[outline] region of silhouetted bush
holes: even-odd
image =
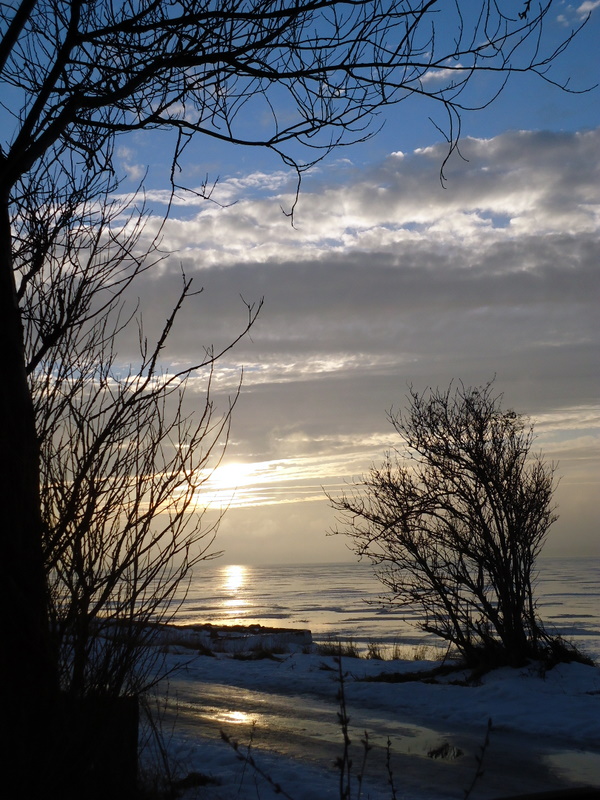
[[[341,533],[350,536],[358,556],[369,558],[377,567],[377,575],[390,591],[392,604],[420,607],[422,614],[421,628],[444,639],[470,664],[484,669],[503,664],[518,665],[544,652],[550,642],[537,615],[534,594],[535,563],[551,525],[557,519],[553,505],[554,467],[532,453],[533,427],[512,410],[503,410],[491,382],[482,387],[436,390],[420,394],[411,389],[407,412],[388,415],[403,444],[403,449],[388,453],[382,467],[373,469],[352,491],[330,501],[341,514]]]

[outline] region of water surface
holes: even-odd
[[[353,563],[265,566],[223,565],[212,563],[199,566],[187,597],[175,620],[180,624],[210,622],[214,624],[259,624],[271,627],[308,628],[317,640],[333,636],[359,643],[376,642],[390,648],[395,644],[413,648],[423,643],[439,647],[439,640],[418,630],[420,618],[419,610],[393,607],[386,602],[383,588],[370,565]],[[540,558],[537,587],[538,611],[548,630],[574,642],[594,658],[600,659],[600,558]]]

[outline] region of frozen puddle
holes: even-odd
[[[192,737],[219,738],[222,730],[245,747],[251,744],[254,757],[260,761],[260,751],[268,751],[320,768],[331,769],[344,750],[336,703],[310,694],[293,695],[264,692],[222,684],[176,681],[171,684],[178,697],[177,728]],[[396,712],[376,711],[355,704],[349,709],[351,752],[355,772],[360,769],[364,751],[361,740],[367,730],[371,747],[367,757],[365,787],[380,788],[388,783],[386,742],[390,739],[391,767],[399,795],[429,795],[441,798],[462,798],[475,777],[486,734],[485,724],[478,729],[434,728],[411,723]],[[477,781],[473,797],[481,800],[521,793],[552,790],[575,784],[600,785],[600,756],[593,752],[563,749],[550,737],[531,737],[505,730],[493,730],[484,755],[483,774]]]

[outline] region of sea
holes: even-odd
[[[209,562],[198,565],[186,597],[173,620],[174,624],[259,625],[267,627],[310,630],[315,642],[330,640],[353,644],[360,650],[376,645],[383,655],[395,653],[397,657],[436,657],[443,644],[439,639],[420,630],[421,615],[417,609],[401,608],[391,605],[372,565],[363,563],[292,564],[257,566]],[[538,613],[547,631],[562,636],[600,664],[600,558],[573,558],[539,558],[536,591]]]

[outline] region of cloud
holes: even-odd
[[[600,5],[600,0],[583,0],[585,1],[576,6],[569,4],[565,6],[564,13],[559,14],[556,19],[559,23],[565,27],[569,27],[572,25],[576,25],[580,24],[582,20],[586,20]]]
[[[398,253],[424,242],[452,243],[479,242],[508,242],[529,232],[538,236],[563,231],[569,234],[597,231],[600,208],[596,189],[599,177],[597,161],[598,131],[573,135],[516,132],[490,140],[467,139],[460,148],[464,159],[456,158],[445,168],[448,188],[442,189],[438,173],[445,154],[444,146],[426,148],[400,160],[395,154],[367,174],[344,166],[346,180],[340,185],[317,184],[314,190],[308,177],[295,212],[293,228],[280,208],[291,208],[294,198],[292,191],[268,193],[289,184],[289,176],[279,173],[271,179],[261,174],[223,181],[221,198],[224,202],[239,199],[227,208],[204,202],[193,219],[171,219],[163,229],[164,247],[193,258],[197,268],[205,269],[300,260],[309,261],[353,253]]]
[[[242,364],[245,372],[242,394],[234,415],[230,456],[261,463],[280,462],[304,477],[261,489],[262,503],[319,498],[314,486],[335,485],[367,468],[395,441],[385,411],[404,402],[407,387],[446,386],[453,378],[480,384],[495,376],[508,406],[531,415],[540,427],[540,441],[559,457],[569,480],[586,473],[585,454],[593,447],[598,424],[599,329],[597,315],[600,215],[599,130],[570,134],[516,131],[489,139],[467,139],[446,169],[446,189],[439,179],[445,148],[441,145],[390,157],[366,170],[344,161],[306,177],[292,225],[280,210],[294,203],[289,175],[256,173],[224,179],[222,197],[238,202],[225,208],[205,201],[165,222],[162,246],[175,252],[156,269],[145,274],[136,288],[144,312],[145,330],[150,336],[178,291],[181,268],[205,291],[185,305],[164,354],[165,362],[191,363],[207,344],[223,347],[245,324],[247,311],[240,297],[253,302],[264,296],[265,306],[250,335],[216,365],[213,387],[217,401],[236,391]],[[192,379],[190,402],[206,389],[204,376]],[[149,233],[157,229],[159,219],[151,220]]]
[[[576,9],[577,13],[581,16],[586,16],[594,10],[600,7],[600,0],[586,0],[582,3]]]
[[[422,84],[439,81],[446,85],[453,80],[459,81],[465,77],[460,73],[463,71],[468,71],[470,67],[456,63],[450,67],[432,68],[427,70],[419,79]]]
[[[245,309],[239,295],[250,301],[265,295],[265,307],[251,338],[235,355],[246,360],[247,384],[290,382],[329,376],[387,373],[425,359],[476,359],[511,358],[516,366],[520,352],[550,352],[557,360],[566,347],[587,349],[598,335],[592,299],[597,283],[599,208],[597,153],[599,132],[571,135],[512,133],[490,140],[469,140],[462,145],[466,163],[457,159],[448,171],[448,189],[441,188],[438,172],[443,148],[430,148],[402,159],[390,158],[369,172],[348,169],[344,183],[307,185],[296,214],[295,227],[280,213],[288,195],[254,196],[249,187],[270,183],[252,176],[243,184],[249,193],[228,209],[208,205],[192,218],[169,219],[164,228],[163,247],[176,252],[137,289],[145,293],[147,304],[154,308],[175,292],[173,274],[183,268],[205,292],[186,307],[171,343],[171,358],[193,358],[201,342],[223,344],[245,321]],[[231,381],[237,363],[226,359],[219,367]]]
[[[135,153],[130,147],[120,146],[117,150],[117,157],[121,165],[123,171],[129,180],[138,183],[143,179],[147,171],[145,165],[134,163]]]

